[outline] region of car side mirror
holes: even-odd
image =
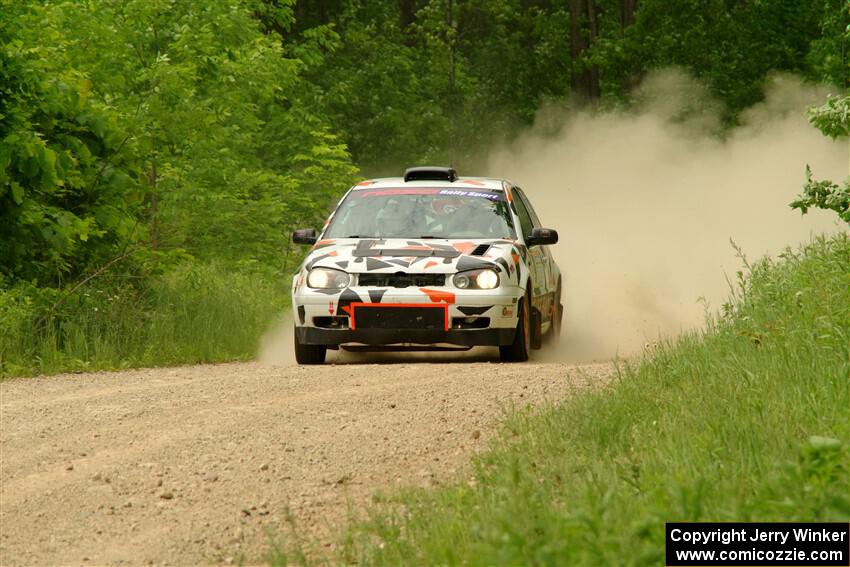
[[[295,230],[292,234],[292,241],[297,244],[307,244],[311,245],[316,243],[317,239],[317,233],[315,229],[311,228],[301,229]]]
[[[541,245],[552,245],[558,243],[558,234],[556,230],[547,228],[534,228],[531,234],[526,239],[526,245],[529,247]]]

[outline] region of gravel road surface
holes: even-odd
[[[256,363],[212,365],[6,380],[0,384],[0,565],[199,565],[232,561],[261,562],[269,545],[269,533],[280,532],[288,510],[306,532],[322,545],[332,541],[332,529],[346,519],[348,506],[361,507],[375,490],[401,485],[428,485],[452,478],[475,451],[484,450],[506,408],[561,399],[582,388],[600,386],[609,379],[609,364],[575,366],[556,363],[507,364],[449,361],[437,363],[334,364],[320,367],[266,366]]]

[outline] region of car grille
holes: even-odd
[[[445,286],[446,274],[430,274],[380,273],[363,273],[358,276],[358,285],[365,287],[390,287],[403,288],[412,286],[417,287]]]
[[[352,328],[361,329],[413,329],[446,330],[447,306],[431,307],[424,307],[408,306],[404,307],[376,305],[355,305]]]

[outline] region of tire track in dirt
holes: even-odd
[[[330,530],[345,519],[348,505],[361,506],[375,490],[400,485],[427,485],[450,477],[490,440],[505,409],[519,405],[559,400],[580,389],[603,385],[610,377],[610,365],[457,363],[399,363],[389,364],[345,364],[316,367],[268,366],[252,363],[137,370],[10,380],[0,383],[0,565],[131,565],[146,564],[189,565],[215,563],[242,556],[249,562],[261,561],[269,543],[268,531],[280,529],[290,511],[302,529],[321,541],[330,541]]]

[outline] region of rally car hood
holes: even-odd
[[[380,272],[430,273],[449,273],[486,267],[502,269],[507,276],[518,274],[520,258],[525,256],[525,247],[513,241],[502,239],[481,239],[471,240],[449,239],[338,239],[318,241],[304,262],[304,268],[323,267],[341,269],[351,273]]]

